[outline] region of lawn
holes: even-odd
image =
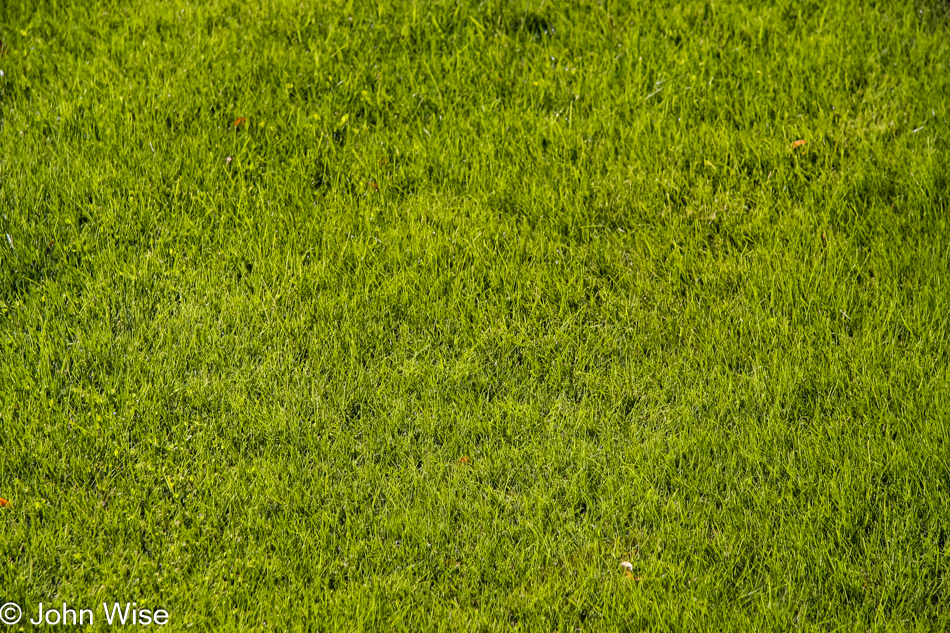
[[[0,538],[0,617],[23,616],[10,630],[32,630],[38,609],[91,609],[95,629],[108,630],[101,603],[168,611],[167,630],[475,631],[950,631],[950,4],[942,0],[863,2],[858,0],[598,1],[3,0],[0,16]]]

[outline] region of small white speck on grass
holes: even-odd
[[[6,238],[8,243],[9,243],[11,249],[15,248],[14,247],[12,237],[8,234],[6,234]]]

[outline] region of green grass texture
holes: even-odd
[[[21,604],[25,619],[5,630],[30,630],[38,606],[84,608],[115,601],[169,611],[168,631],[949,631],[950,611],[950,5],[943,0],[599,1],[1,0],[0,34],[0,498],[0,602]]]

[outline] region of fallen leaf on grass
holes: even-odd
[[[799,139],[801,140],[797,140],[792,143],[790,149],[795,149],[807,143],[807,141],[805,140]]]
[[[470,458],[466,456],[463,456],[458,460],[460,464],[467,464],[471,462]]]
[[[0,507],[6,507],[10,506],[10,502],[7,499],[0,497]]]
[[[233,123],[234,130],[241,126],[246,125],[246,118],[244,117],[238,117]]]

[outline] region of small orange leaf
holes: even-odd
[[[805,140],[800,139],[795,141],[791,144],[791,149],[794,149],[806,144],[808,142]]]
[[[7,507],[11,504],[10,503],[7,499],[0,497],[0,507]]]
[[[239,117],[234,121],[233,126],[236,130],[239,126],[246,125],[246,118],[244,117]]]
[[[466,456],[462,456],[459,460],[460,465],[461,464],[467,464],[471,462],[470,458]]]
[[[369,185],[373,190],[378,192],[379,190],[378,184],[373,181],[371,181],[370,180]]]

